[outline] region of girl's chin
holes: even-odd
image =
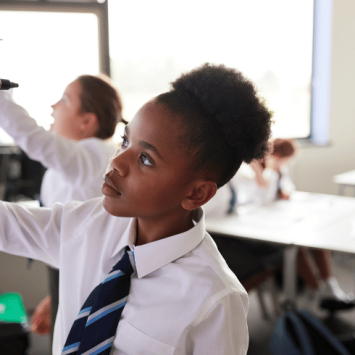
[[[104,194],[103,201],[103,206],[104,208],[110,215],[118,217],[132,217],[132,216],[127,214],[120,208],[117,205],[113,199],[108,196],[105,196]]]

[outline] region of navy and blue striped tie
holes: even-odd
[[[77,355],[82,354],[89,355],[94,355],[98,354],[103,355],[109,354],[121,315],[129,293],[131,279],[134,269],[134,254],[127,246],[124,255],[112,269],[103,282],[96,287],[87,298],[72,326],[61,355]]]

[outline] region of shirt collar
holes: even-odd
[[[134,251],[134,256],[138,278],[141,278],[151,273],[188,253],[196,247],[203,240],[205,233],[205,221],[203,209],[199,208],[194,211],[193,220],[195,226],[185,232],[156,241],[139,246],[134,245],[136,237],[136,219],[133,219],[124,233],[122,242],[126,245],[128,244],[132,251]],[[120,248],[121,250],[124,246],[120,243]]]
[[[115,234],[116,241],[115,239],[114,244],[115,245],[112,251],[112,257],[115,261],[115,258],[123,252],[122,250],[127,246],[129,246],[132,251],[132,246],[134,243],[134,238],[132,241],[132,237],[133,237],[131,232],[134,224],[134,218],[130,218],[128,224],[123,231],[124,232],[119,233],[119,232]],[[120,217],[110,216],[116,222]],[[118,225],[114,224],[114,228]]]

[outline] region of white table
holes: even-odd
[[[343,195],[346,187],[352,187],[354,190],[354,197],[355,195],[355,170],[353,170],[351,171],[336,175],[333,178],[333,182],[334,182],[339,185],[338,195]]]
[[[349,253],[355,253],[355,198],[351,197],[317,194],[297,191],[293,193],[289,201],[279,200],[267,206],[243,206],[238,209],[238,214],[207,220],[206,225],[207,231],[222,234],[228,237],[236,237],[278,243],[285,245],[284,266],[285,280],[284,287],[286,299],[295,301],[296,295],[296,259],[298,247],[307,247],[332,250]]]

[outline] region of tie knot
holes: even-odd
[[[113,267],[111,272],[121,270],[124,274],[128,275],[132,275],[135,269],[135,265],[134,252],[130,250],[131,249],[127,246],[126,245],[124,253],[121,259],[117,262],[115,266]]]

